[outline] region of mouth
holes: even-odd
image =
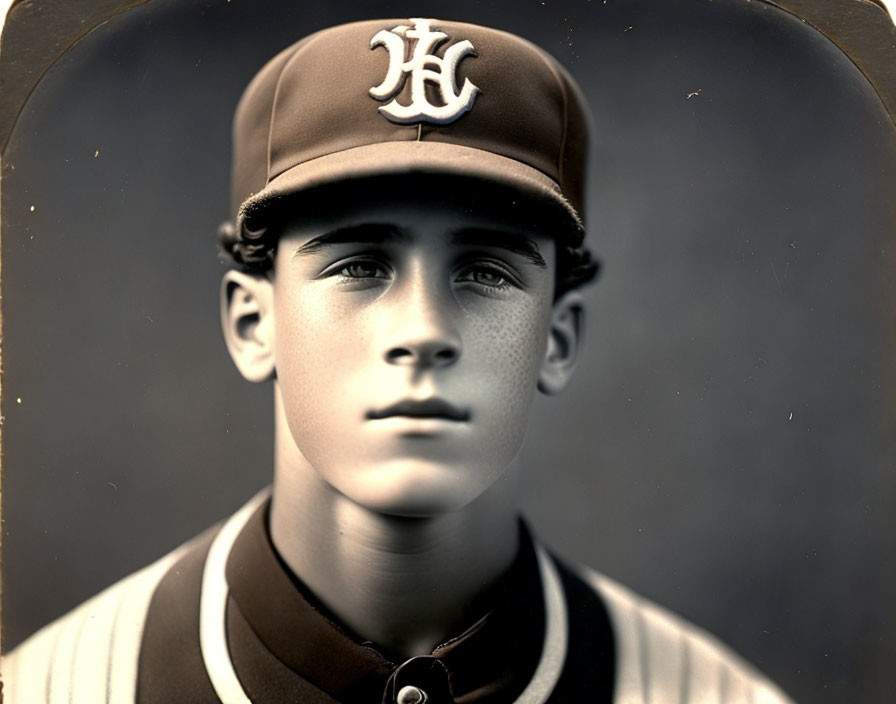
[[[458,422],[464,422],[470,420],[470,414],[469,410],[455,406],[446,401],[436,398],[422,400],[403,400],[381,409],[369,410],[366,415],[367,420],[380,420],[395,417],[422,418],[429,418],[447,420]]]

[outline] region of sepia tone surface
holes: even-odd
[[[527,513],[544,538],[564,555],[589,563],[717,633],[802,701],[881,700],[889,689],[882,673],[894,654],[892,596],[894,590],[893,437],[892,215],[883,208],[896,171],[896,137],[875,95],[844,54],[795,19],[761,3],[621,0],[604,3],[460,3],[451,15],[516,31],[550,50],[580,80],[594,111],[595,138],[590,208],[591,243],[604,262],[603,278],[590,292],[589,349],[574,389],[537,407],[526,448]],[[330,3],[326,9],[297,8],[294,4],[155,0],[96,29],[54,66],[26,106],[4,159],[4,648],[12,646],[41,624],[224,516],[271,477],[270,390],[243,383],[227,358],[218,330],[215,228],[228,215],[229,119],[240,90],[265,59],[294,39],[323,26],[374,16],[439,15],[444,9],[430,3]]]

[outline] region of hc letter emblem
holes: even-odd
[[[468,54],[475,54],[473,45],[468,39],[455,43],[444,52],[444,59],[432,53],[449,36],[445,33],[431,28],[429,19],[412,18],[413,27],[400,25],[390,30],[380,30],[371,38],[370,49],[383,45],[389,53],[389,65],[386,76],[381,84],[370,89],[369,94],[378,101],[391,100],[377,110],[392,122],[403,124],[418,122],[446,124],[454,121],[471,108],[479,89],[467,78],[459,91],[456,73],[459,61]],[[407,105],[399,104],[395,96],[402,90],[409,75],[411,82],[411,102]],[[441,104],[434,105],[427,100],[425,86],[428,81],[439,94]],[[409,40],[417,40],[409,59]]]

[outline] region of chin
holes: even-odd
[[[385,515],[410,518],[429,518],[461,510],[488,488],[488,484],[483,481],[485,474],[470,467],[449,466],[417,460],[401,460],[364,471],[361,478],[355,472],[350,481],[351,487],[335,487],[356,503],[369,510]]]

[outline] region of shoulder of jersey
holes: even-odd
[[[150,565],[107,588],[72,611],[41,629],[0,660],[0,678],[3,682],[2,701],[6,704],[30,704],[63,702],[70,704],[102,701],[109,703],[134,704],[136,693],[136,674],[143,628],[148,606],[157,585],[174,562],[194,544],[193,540]]]
[[[743,659],[708,633],[605,576],[589,568],[577,566],[578,573],[602,598],[609,613],[614,632],[616,648],[616,679],[614,704],[672,703],[687,704],[794,704],[782,691]]]

